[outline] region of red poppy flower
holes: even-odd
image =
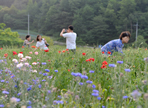
[[[49,52],[49,48],[48,50],[44,50],[45,52]]]
[[[69,51],[67,48],[66,51]]]
[[[66,50],[61,51],[64,53],[65,51]]]
[[[95,59],[94,58],[90,58],[90,60],[95,61]]]
[[[108,54],[110,54],[112,53],[108,51]]]
[[[18,52],[22,54],[24,53],[22,52]]]
[[[103,61],[102,64],[103,65],[108,65],[107,61]]]
[[[101,53],[104,54],[104,52]]]
[[[70,72],[70,69],[67,70]]]
[[[36,48],[36,46],[31,46],[32,48]]]
[[[58,53],[61,53],[61,51],[58,51]]]
[[[21,47],[24,48],[24,46]]]
[[[1,50],[3,49],[2,47]]]
[[[8,56],[7,52],[5,55],[4,53],[4,57],[7,57]]]
[[[91,61],[91,59],[87,59],[86,62]]]
[[[147,49],[148,48],[144,49],[147,50]]]
[[[82,53],[83,56],[87,55],[85,54],[87,53]]]
[[[106,65],[103,64],[101,68],[102,69],[107,68]]]
[[[49,60],[48,60],[49,62],[51,61]]]
[[[17,52],[13,51],[13,55],[17,55]]]
[[[72,59],[74,59],[73,57]]]

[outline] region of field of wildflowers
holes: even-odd
[[[124,50],[125,55],[114,54],[114,55],[106,57],[105,55],[101,53],[99,49],[83,48],[78,48],[75,55],[62,47],[56,46],[52,46],[49,51],[43,51],[37,50],[33,52],[34,48],[29,49],[19,48],[21,49],[13,48],[1,48],[0,51],[0,107],[7,108],[148,108],[148,72],[147,65],[148,61],[147,54],[148,53],[147,49],[142,48],[136,49],[130,49]]]

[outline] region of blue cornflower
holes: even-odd
[[[92,85],[92,88],[96,88],[96,86],[94,85]]]
[[[15,76],[16,75],[11,75],[11,78],[14,78]]]
[[[79,77],[83,74],[79,73],[75,73],[74,75],[75,77]]]
[[[73,72],[70,74],[73,76],[75,76],[75,73]]]
[[[5,82],[5,80],[1,80],[1,82]]]
[[[101,100],[101,97],[99,97],[96,99]]]
[[[85,82],[91,84],[93,83],[93,82],[89,80],[87,81]]]
[[[90,70],[89,73],[94,73],[94,71],[92,70]]]
[[[127,99],[129,97],[127,96],[123,96],[123,99]]]
[[[19,96],[22,94],[20,93],[16,94]]]
[[[29,100],[28,104],[31,105],[33,103]]]
[[[9,92],[7,91],[2,91],[3,94],[9,94]]]
[[[91,93],[93,94],[91,95],[96,97],[100,95],[97,93]]]
[[[38,87],[41,88],[41,84],[39,84]]]
[[[93,90],[93,93],[99,93],[99,91],[97,90]]]
[[[6,83],[9,83],[9,81],[6,81]]]
[[[125,69],[126,72],[130,72],[132,70],[128,69]]]
[[[17,85],[15,85],[15,88],[17,88]]]
[[[83,85],[82,81],[81,83],[80,81],[79,85]]]
[[[24,84],[27,84],[25,81]]]
[[[104,106],[102,106],[102,108],[107,108]]]
[[[60,99],[63,97],[59,96],[57,97]]]
[[[55,72],[58,72],[58,70],[55,70]]]
[[[45,69],[46,72],[50,72],[50,70],[49,69]]]
[[[29,91],[33,88],[30,87],[26,89],[28,90],[26,91]]]
[[[46,65],[46,62],[42,62],[42,65]]]
[[[116,67],[116,65],[114,64],[109,64],[109,67]]]
[[[43,73],[43,76],[47,76],[48,74],[47,73]]]
[[[39,74],[42,74],[42,72],[39,72]]]
[[[27,106],[27,108],[32,108],[32,106]]]
[[[4,105],[2,104],[0,104],[0,107],[4,107]]]
[[[51,92],[50,90],[47,91],[49,95]]]
[[[117,61],[118,64],[123,64],[123,61]]]
[[[49,76],[46,78],[52,79],[53,76]]]
[[[81,75],[81,78],[84,79],[88,79],[88,76],[84,75]]]
[[[43,79],[42,82],[45,82],[47,80]]]

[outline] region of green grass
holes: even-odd
[[[143,108],[148,108],[147,98],[146,96],[148,92],[147,80],[148,78],[147,62],[144,61],[144,59],[147,55],[148,51],[143,48],[135,49],[130,48],[123,51],[125,53],[124,57],[117,53],[112,56],[108,57],[102,55],[99,49],[83,48],[77,48],[76,54],[66,52],[62,53],[57,52],[65,50],[65,47],[57,46],[51,46],[49,52],[45,53],[44,51],[36,50],[40,54],[35,55],[33,51],[35,49],[24,49],[12,47],[13,48],[3,48],[3,50],[0,50],[0,58],[5,61],[0,61],[0,70],[1,68],[0,81],[1,79],[0,86],[1,91],[0,94],[0,104],[4,104],[6,108],[20,108],[21,106],[32,106],[32,108],[41,108],[45,105],[48,108],[54,107],[55,108],[102,108],[102,106],[106,106],[108,108],[135,108],[140,105]],[[32,66],[28,67],[24,65],[22,68],[16,68],[16,64],[11,61],[14,59],[16,59],[21,62],[22,59],[19,59],[17,55],[13,55],[12,51],[16,51],[18,53],[22,51],[24,56],[28,56],[33,57],[30,59],[21,63],[28,63]],[[88,79],[83,79],[79,77],[75,77],[70,74],[73,72],[78,72],[88,76]],[[107,66],[105,69],[101,69],[102,63],[103,61],[107,61],[109,65],[110,64],[115,64],[116,66],[115,68]],[[142,95],[136,96],[135,100],[131,94],[135,89]],[[13,102],[9,100],[13,97],[16,97],[20,99],[20,102]],[[97,97],[93,96],[92,97],[93,89],[98,90],[99,92]],[[57,101],[54,100],[62,100],[63,104],[54,105]],[[95,60],[91,62],[87,62],[85,61],[90,58],[94,58]],[[3,94],[2,91],[4,90],[9,91],[9,94]],[[93,84],[86,83],[87,80],[93,81]],[[6,52],[9,55],[5,58],[2,58]],[[130,69],[132,72],[125,72],[124,68],[125,69]],[[117,61],[123,61],[123,64],[117,64]],[[38,62],[38,65],[32,65],[33,62]],[[46,73],[45,69],[49,69],[51,71]],[[32,70],[36,70],[38,72],[33,74]],[[128,99],[123,99],[123,96],[128,96]],[[94,73],[89,73],[90,69],[94,71]],[[79,82],[83,82],[83,85],[79,86]],[[27,104],[30,100],[32,103],[31,105]],[[46,62],[46,65],[42,65],[42,62]],[[92,88],[92,84],[96,86],[96,88]],[[86,56],[83,56],[82,53],[86,53]],[[49,89],[52,93],[47,93]],[[96,99],[101,96],[101,100]],[[43,73],[48,74],[44,77]],[[31,50],[34,54],[30,54]],[[19,92],[21,95],[17,96]],[[56,69],[59,72],[55,72]],[[10,83],[6,83],[7,80]],[[30,91],[26,91],[30,88]],[[52,77],[46,77],[48,76],[53,76]],[[5,80],[4,82],[1,80]]]

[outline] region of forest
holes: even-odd
[[[59,34],[63,28],[67,28],[69,24],[74,26],[74,31],[78,34],[77,43],[82,44],[87,44],[91,45],[96,44],[104,44],[110,40],[118,38],[122,31],[130,31],[132,35],[130,42],[131,43],[135,42],[136,38],[135,39],[136,33],[136,27],[135,25],[138,21],[138,42],[139,40],[147,46],[148,40],[148,0],[0,0],[0,23],[5,23],[7,28],[8,27],[14,30],[17,29],[27,30],[28,24],[28,13],[30,16],[30,29],[37,32],[45,35],[54,37],[62,41],[62,38],[59,37]]]

